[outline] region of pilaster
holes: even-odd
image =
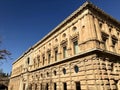
[[[90,13],[87,15],[89,19],[89,27],[91,28],[89,28],[91,36],[91,39],[97,39],[97,37],[95,29],[94,18],[92,14]]]
[[[97,36],[97,38],[100,43],[98,47],[100,48],[101,46],[102,38],[101,29],[97,18],[95,17],[94,19],[96,32]]]

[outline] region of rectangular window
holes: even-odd
[[[25,82],[23,85],[23,90],[25,90],[26,86]]]
[[[57,86],[55,82],[54,85],[54,90],[57,90]]]
[[[81,90],[80,83],[81,82],[77,82],[75,83],[76,85],[76,90]]]
[[[37,84],[35,84],[35,90],[37,90]]]
[[[74,54],[78,54],[79,51],[78,46],[78,41],[77,41],[73,42],[73,44]]]
[[[29,90],[32,90],[32,84],[30,84],[29,88],[28,86]]]
[[[38,64],[38,68],[40,64],[40,56],[37,56]]]
[[[44,90],[48,90],[49,84],[48,86],[48,82],[46,85],[46,89]]]
[[[116,51],[117,39],[113,39],[112,37],[112,41],[113,51],[116,52]]]
[[[107,43],[106,45],[107,41],[107,38],[104,36],[102,37],[105,50],[107,49]]]
[[[102,33],[102,39],[105,51],[106,50],[108,49],[108,40],[109,42],[108,38],[109,40],[109,35],[103,32]]]
[[[58,50],[55,50],[55,61],[59,60],[58,59]]]
[[[67,90],[67,84],[65,83],[63,83],[63,90]]]
[[[63,48],[63,58],[66,58],[67,56],[67,47],[65,45]]]
[[[43,66],[45,63],[45,55],[43,55]]]
[[[52,53],[48,52],[48,64],[50,64],[51,54]]]

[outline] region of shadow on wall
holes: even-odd
[[[8,87],[4,85],[0,85],[0,90],[8,90]]]

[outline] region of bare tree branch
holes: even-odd
[[[9,51],[5,50],[0,50],[0,60],[4,59],[8,59],[6,58],[10,56],[8,55],[12,55],[11,54]]]
[[[0,65],[2,65],[4,60],[7,60],[7,59],[12,59],[10,58],[11,53],[7,49],[2,49],[0,48]],[[0,36],[0,45],[2,44],[2,41]],[[2,47],[0,46],[0,47]]]

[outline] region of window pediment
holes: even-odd
[[[63,40],[60,42],[61,47],[62,46],[66,46],[67,44],[67,39]]]
[[[77,31],[76,33],[75,33],[71,36],[70,37],[70,38],[73,42],[77,40],[78,40],[79,34]]]
[[[102,36],[104,37],[108,37],[110,35],[106,34],[108,33],[102,32]]]
[[[112,35],[112,39],[116,41],[118,40],[116,36],[114,35]]]
[[[47,49],[47,53],[48,53],[52,50],[49,49]]]
[[[58,45],[54,45],[53,48],[55,50],[59,49],[58,48]]]

